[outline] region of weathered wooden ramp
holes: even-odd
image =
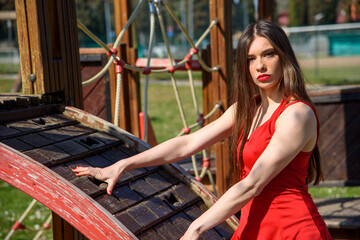
[[[85,112],[74,108],[53,104],[16,108],[18,101],[30,101],[26,97],[16,97],[10,101],[14,105],[6,111],[6,106],[10,102],[2,101],[0,105],[0,179],[9,183],[39,201],[72,225],[89,239],[179,239],[192,221],[205,211],[215,200],[214,196],[192,177],[175,164],[133,170],[125,172],[118,182],[111,196],[106,194],[106,184],[89,177],[77,177],[71,170],[77,166],[83,166],[106,167],[120,160],[150,148],[147,144],[109,123]],[[236,218],[232,218],[226,222],[202,235],[202,239],[229,239],[232,235],[237,222]]]

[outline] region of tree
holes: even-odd
[[[308,11],[308,0],[290,0],[289,3],[289,25],[292,26],[301,26],[308,25],[308,18],[307,13],[308,15],[307,9]]]
[[[311,25],[315,25],[315,16],[320,13],[324,13],[324,17],[316,24],[332,24],[336,22],[336,12],[337,0],[318,0],[316,1],[309,1],[308,4],[308,23]]]

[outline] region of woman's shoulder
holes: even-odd
[[[284,109],[278,119],[281,122],[286,122],[293,121],[297,123],[303,123],[308,124],[317,122],[317,119],[315,111],[311,104],[305,101],[293,100],[291,101],[290,101],[286,104]]]

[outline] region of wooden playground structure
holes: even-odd
[[[89,178],[76,178],[71,169],[78,165],[107,166],[118,160],[145,150],[150,146],[135,137],[140,137],[139,113],[140,109],[139,74],[125,69],[123,75],[123,82],[118,127],[105,121],[113,118],[116,94],[116,71],[114,66],[110,67],[108,75],[83,88],[81,83],[104,66],[109,57],[103,49],[79,49],[77,36],[78,32],[74,0],[15,0],[20,52],[23,94],[0,94],[0,178],[38,200],[53,211],[53,230],[55,239],[178,239],[184,232],[191,221],[205,211],[216,199],[213,194],[176,164],[135,170],[127,174],[118,182],[116,195],[110,197],[105,193],[104,184]],[[359,88],[327,92],[314,92],[312,96],[319,112],[323,136],[319,143],[325,159],[335,159],[325,166],[325,173],[329,180],[357,185],[360,179],[360,169],[358,165],[359,145],[356,129],[359,109]],[[216,103],[221,102],[222,108],[227,109],[233,61],[231,10],[231,1],[215,0],[209,2],[210,20],[217,19],[218,23],[210,32],[211,45],[200,54],[209,66],[219,66],[219,71],[210,72],[202,71],[203,87],[203,108],[205,113],[210,111]],[[336,210],[325,208],[323,216],[335,239],[345,236],[359,238],[360,220],[359,200],[326,200],[317,201],[321,206],[336,205]],[[216,189],[219,197],[237,181],[238,172],[231,164],[229,141],[224,140],[209,150],[216,166]],[[128,0],[114,0],[115,25],[116,35],[125,27],[130,15],[130,5]],[[130,64],[137,65],[137,51],[132,44],[131,34],[126,31],[116,54]],[[206,239],[230,239],[237,223],[236,218],[232,218],[202,237]],[[273,12],[271,1],[261,0],[259,4],[259,17],[271,20]],[[336,135],[347,139],[335,154]],[[221,116],[219,110],[206,123]],[[103,84],[108,77],[109,85]],[[337,118],[340,112],[343,118]],[[356,210],[349,214],[351,208]]]

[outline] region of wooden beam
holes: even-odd
[[[265,19],[268,21],[273,21],[274,19],[274,0],[259,0],[258,3],[258,13],[259,19]]]
[[[19,41],[23,90],[25,94],[51,94],[60,92],[64,95],[62,103],[80,108],[83,108],[79,51],[76,21],[75,4],[74,0],[57,0],[53,1],[39,0],[15,0]]]
[[[119,123],[120,127],[130,132],[140,138],[139,124],[140,100],[140,91],[139,74],[128,70],[124,70],[123,76],[122,97],[120,108],[121,110]],[[126,0],[114,0],[115,29],[116,35],[118,35],[124,27],[130,16],[130,1]],[[129,64],[135,66],[137,59],[137,49],[132,48],[133,44],[131,36],[131,26],[125,33],[121,42],[125,45],[118,49],[120,58],[124,59]],[[111,104],[113,112],[115,104],[115,88],[116,76],[113,72],[109,74],[110,80]]]
[[[0,20],[15,20],[16,18],[16,11],[0,11]]]
[[[119,34],[124,27],[128,20],[130,16],[130,1],[126,0],[114,0],[114,6],[115,26],[115,30],[116,36]],[[122,42],[129,44],[129,47],[132,47],[131,28],[131,26],[125,33],[122,39]]]
[[[212,105],[214,106],[216,102],[221,101],[225,110],[228,108],[228,90],[230,85],[230,81],[232,73],[232,63],[233,59],[232,38],[231,17],[232,2],[225,0],[210,0],[209,6],[210,16],[210,21],[217,18],[219,20],[218,27],[211,30],[211,62],[213,67],[217,65],[221,68],[219,72],[214,72],[211,74],[212,88]],[[231,156],[229,144],[229,140],[228,139],[216,144],[216,181],[218,193],[220,197],[233,183],[233,178],[235,171],[234,166],[231,166]],[[221,113],[218,111],[212,119],[220,117]]]

